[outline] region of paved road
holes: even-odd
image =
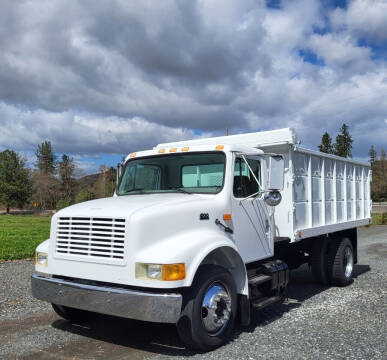
[[[102,316],[86,326],[73,324],[59,318],[47,304],[34,300],[30,295],[29,278],[34,266],[28,261],[23,261],[0,264],[0,359],[133,359],[164,358],[266,359],[387,359],[387,225],[359,229],[359,263],[356,267],[354,284],[345,288],[329,288],[314,284],[306,266],[292,272],[288,301],[281,305],[273,306],[255,314],[253,324],[244,330],[237,328],[230,343],[208,354],[195,354],[185,350],[179,340],[174,326],[153,324]]]

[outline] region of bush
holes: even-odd
[[[62,209],[71,205],[71,200],[69,199],[61,199],[57,202],[56,206],[56,210],[58,211]]]
[[[77,195],[75,198],[75,203],[78,203],[86,201],[95,199],[95,194],[88,189],[82,189]]]
[[[372,224],[375,225],[380,225],[387,224],[387,213],[372,213]]]

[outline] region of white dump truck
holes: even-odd
[[[119,180],[114,196],[73,205],[58,212],[52,218],[50,238],[37,247],[35,272],[32,276],[32,293],[36,298],[49,302],[60,316],[74,322],[84,320],[96,313],[100,313],[153,322],[176,324],[179,335],[187,347],[204,351],[210,350],[225,342],[237,320],[244,325],[249,324],[251,312],[284,299],[289,277],[289,270],[308,262],[316,282],[342,287],[351,283],[353,269],[357,259],[357,226],[371,224],[370,212],[371,208],[370,189],[371,172],[368,164],[301,148],[291,128],[270,131],[163,144],[148,150],[129,154],[120,168]]]

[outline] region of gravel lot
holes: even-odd
[[[29,278],[33,270],[33,264],[29,261],[8,262],[0,264],[0,359],[106,359],[190,358],[197,359],[356,359],[387,359],[387,225],[359,229],[359,263],[355,269],[355,281],[351,286],[344,288],[329,288],[313,284],[309,269],[305,266],[291,273],[291,283],[289,287],[289,299],[284,304],[273,306],[255,314],[253,324],[247,329],[235,329],[233,341],[208,354],[195,354],[185,350],[179,340],[174,326],[153,324],[102,316],[86,326],[72,324],[59,318],[51,309],[50,305],[33,299],[30,294]]]

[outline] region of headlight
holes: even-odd
[[[36,252],[35,255],[34,261],[35,265],[46,266],[47,266],[48,262],[48,254],[43,252]]]
[[[147,277],[151,279],[158,279],[160,280],[162,276],[162,265],[154,264],[148,264],[147,267]]]
[[[141,279],[169,281],[183,280],[186,276],[186,271],[184,263],[172,264],[152,264],[136,263],[136,278]]]

